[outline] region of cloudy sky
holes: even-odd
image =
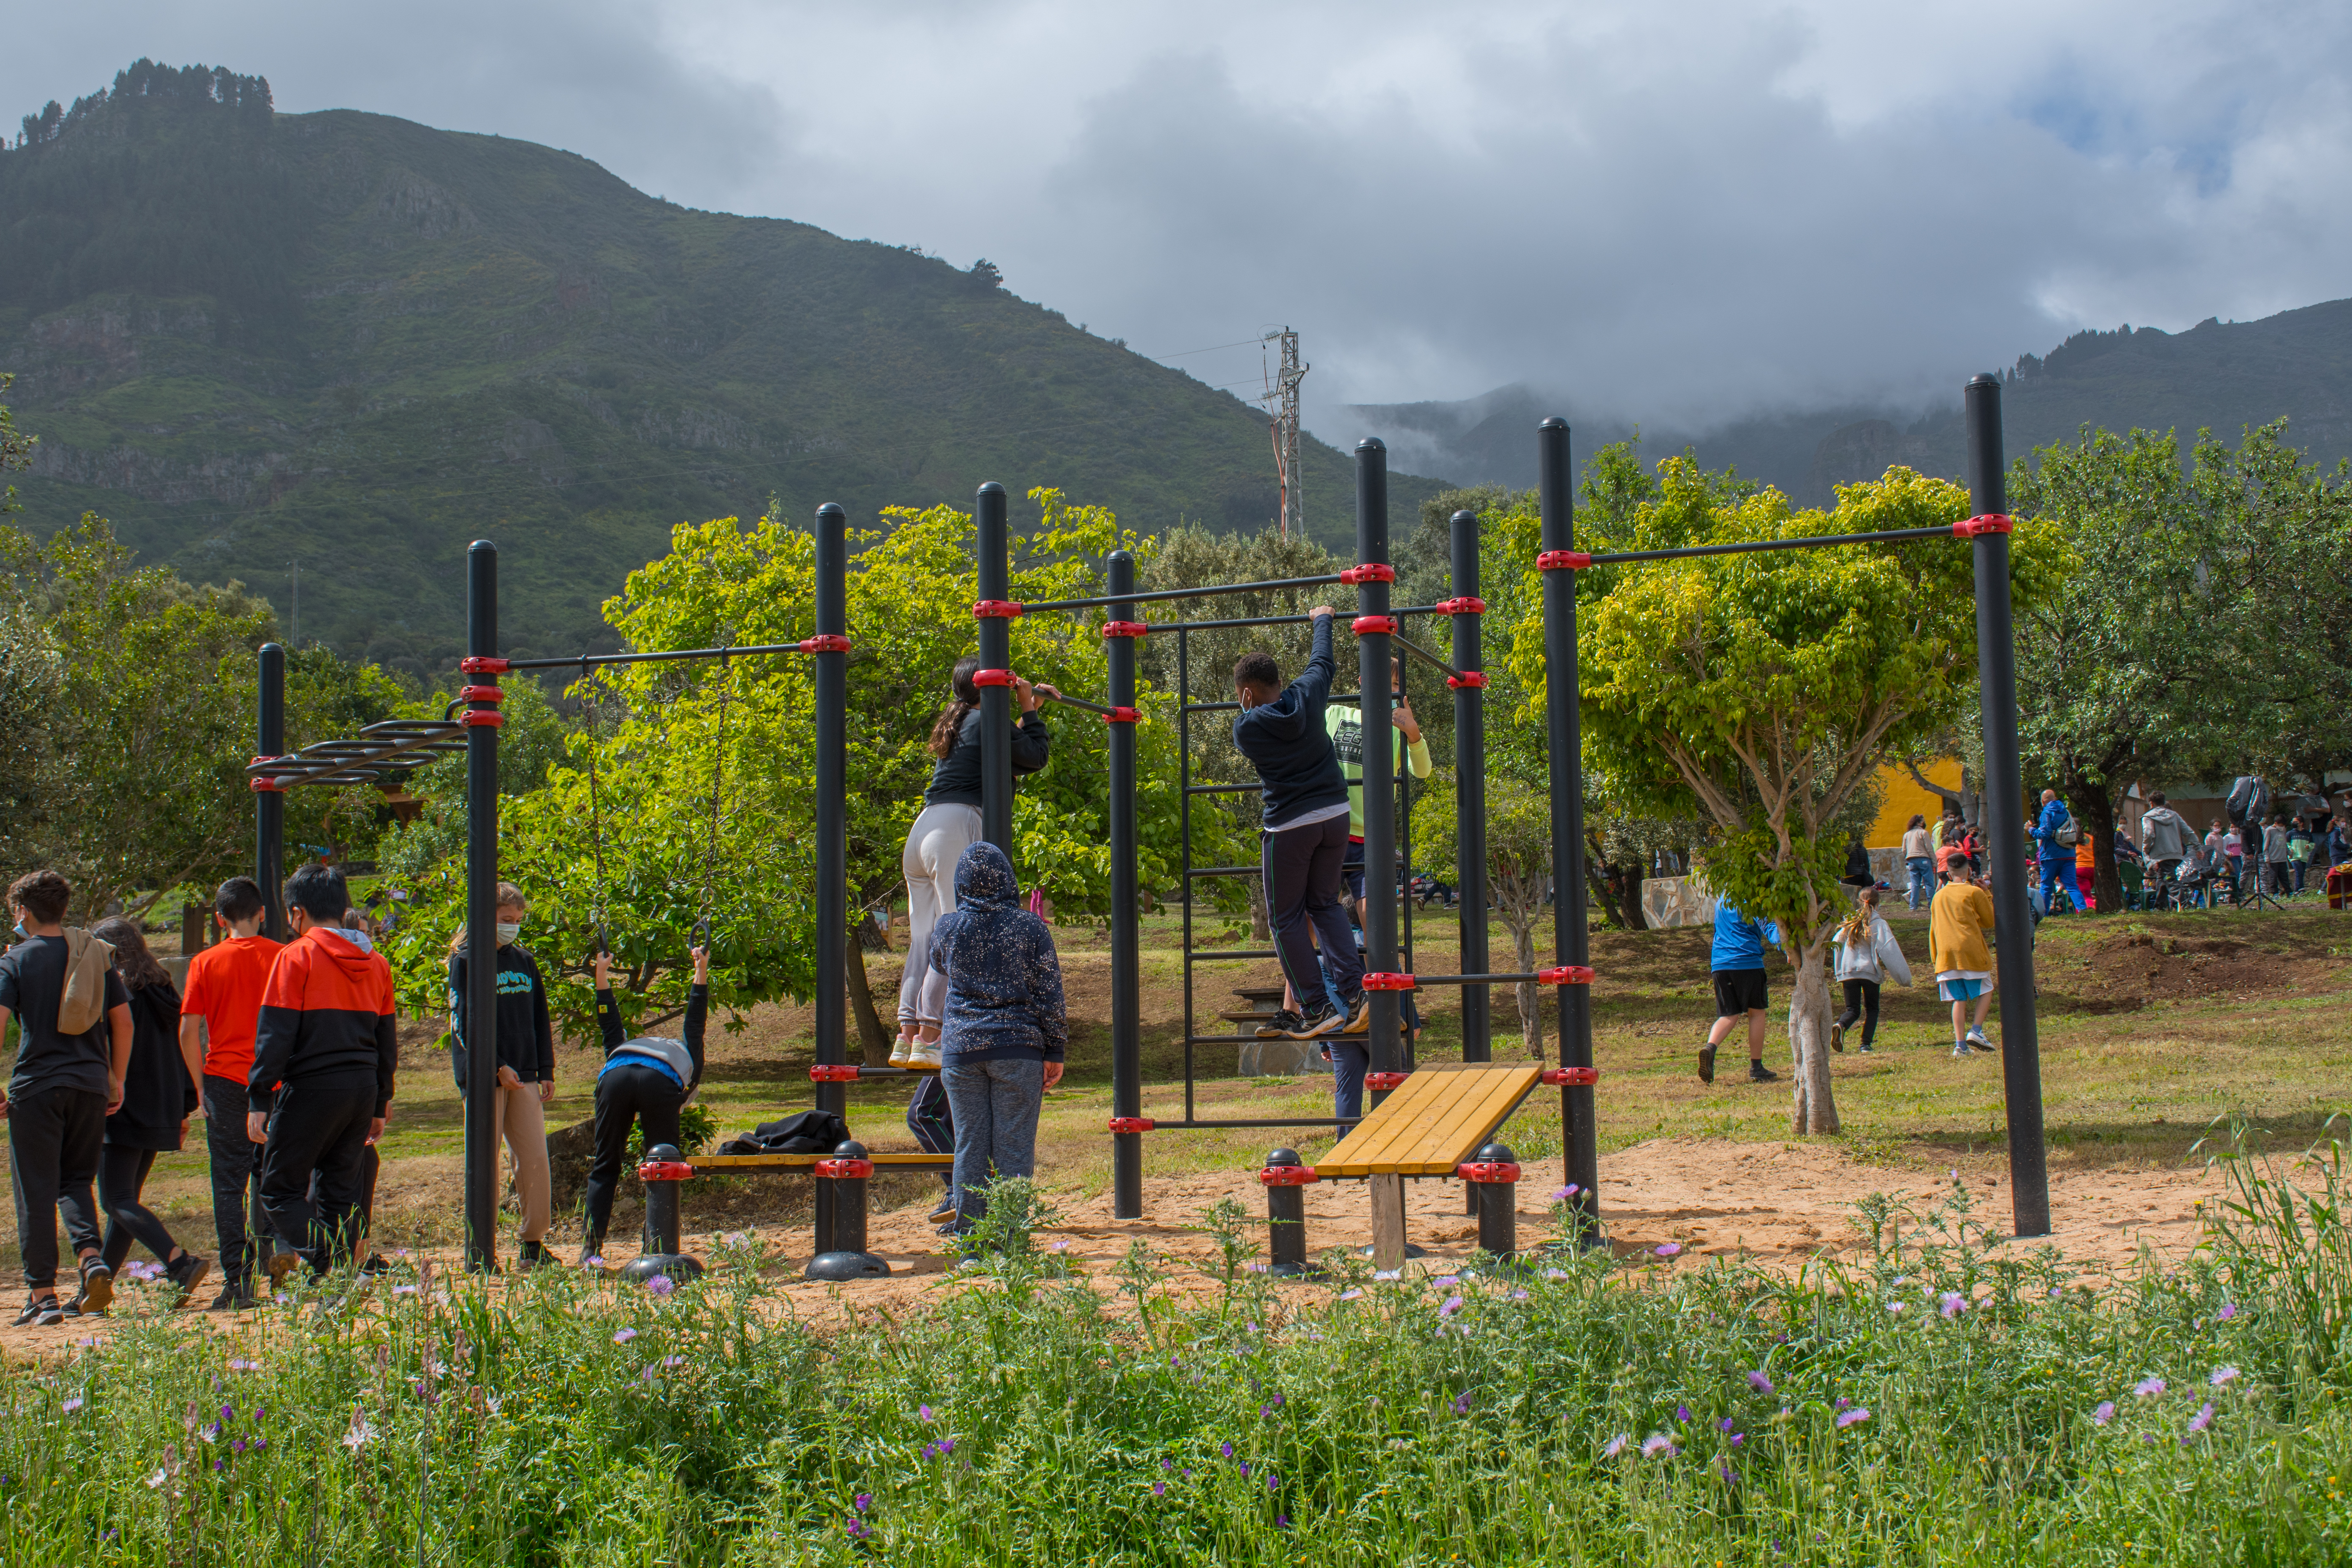
[[[0,107],[11,115],[98,87],[136,55],[267,74],[281,110],[352,107],[564,146],[677,203],[785,217],[1002,268],[1009,288],[1220,384],[1258,382],[1261,331],[1286,322],[1305,334],[1311,425],[1344,440],[1340,404],[1459,398],[1528,381],[1592,412],[1691,424],[1772,405],[1936,394],[2083,327],[2244,319],[2352,293],[2352,16],[2343,4],[2006,0],[1906,6],[1879,0],[1407,5],[1381,1],[1102,5],[1061,0],[878,0],[851,6],[751,0],[431,0],[368,7],[326,0],[89,0],[12,23],[0,63]]]

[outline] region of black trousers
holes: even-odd
[[[362,1227],[360,1206],[365,1194],[367,1139],[377,1104],[377,1081],[373,1073],[291,1080],[279,1085],[261,1159],[260,1196],[271,1232],[320,1272],[350,1258]]]
[[[598,1079],[594,1105],[594,1157],[584,1185],[585,1234],[590,1243],[600,1243],[606,1232],[633,1124],[643,1126],[643,1143],[647,1150],[659,1143],[677,1144],[686,1091],[665,1073],[650,1066],[623,1065],[604,1072]]]
[[[1864,1019],[1862,1044],[1866,1047],[1873,1045],[1880,1016],[1881,997],[1881,983],[1862,979],[1846,979],[1843,984],[1845,1006],[1835,1022],[1849,1028],[1858,1017]]]
[[[159,1151],[110,1143],[104,1146],[99,1182],[100,1198],[107,1216],[101,1256],[110,1269],[120,1271],[135,1242],[146,1246],[159,1261],[168,1263],[177,1244],[161,1220],[139,1200]]]
[[[1328,996],[1328,1005],[1344,1013],[1360,994],[1363,966],[1349,918],[1339,903],[1342,862],[1349,843],[1347,816],[1343,814],[1322,822],[1262,834],[1262,868],[1269,921],[1282,968],[1304,1016],[1313,1018]],[[1320,935],[1322,961],[1328,965],[1330,984],[1327,988],[1314,938]]]
[[[74,1252],[98,1251],[101,1239],[93,1186],[103,1150],[105,1093],[52,1087],[10,1100],[8,1118],[11,1177],[20,1248],[26,1284],[36,1292],[54,1286],[58,1265],[57,1222],[61,1215]]]
[[[268,1247],[269,1226],[262,1206],[259,1180],[259,1159],[263,1146],[250,1142],[245,1127],[250,1101],[246,1082],[208,1073],[203,1080],[214,1215],[220,1260],[226,1284],[233,1286],[253,1279],[261,1268]]]

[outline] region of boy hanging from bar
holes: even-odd
[[[1361,986],[1362,963],[1341,899],[1342,869],[1349,837],[1349,795],[1325,721],[1325,710],[1335,670],[1332,606],[1318,605],[1311,613],[1314,628],[1311,658],[1298,678],[1286,686],[1271,654],[1255,650],[1237,661],[1233,674],[1240,710],[1232,727],[1234,745],[1258,771],[1263,795],[1262,866],[1268,916],[1286,984],[1300,1002],[1301,1021],[1289,1037],[1305,1040],[1368,1031],[1370,1014]],[[1348,1063],[1335,1061],[1335,1104],[1349,1099]],[[1315,950],[1318,935],[1330,973],[1328,986]],[[1352,1094],[1360,1105],[1361,1068],[1357,1068]]]

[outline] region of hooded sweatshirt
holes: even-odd
[[[377,1084],[377,1115],[386,1114],[394,1089],[397,1060],[394,985],[388,963],[363,932],[315,925],[278,953],[258,1013],[254,1063],[248,1077],[249,1107],[260,1112],[273,1110],[277,1087],[283,1081],[373,1075]]]
[[[1318,819],[1348,805],[1349,795],[1324,717],[1335,668],[1331,616],[1315,621],[1311,658],[1303,672],[1274,700],[1240,712],[1234,721],[1233,738],[1236,748],[1257,768],[1263,790],[1263,826],[1270,831],[1292,826],[1311,815]]]
[[[938,760],[924,796],[926,805],[955,804],[977,807],[982,805],[982,763],[983,729],[978,708],[969,711],[956,731],[948,756]],[[1016,778],[1043,770],[1049,758],[1050,734],[1037,710],[1018,715],[1011,743],[1012,772]]]
[[[1848,943],[1844,926],[1832,934],[1831,941],[1837,950],[1834,973],[1837,981],[1860,980],[1882,984],[1889,980],[1906,986],[1912,983],[1907,963],[1886,921],[1874,914],[1869,922],[1866,939]]]
[[[2151,862],[2183,858],[2189,853],[2189,847],[2195,841],[2193,832],[2184,819],[2167,805],[2149,807],[2143,816],[2141,829],[2145,858]]]
[[[1067,1026],[1057,954],[1050,929],[1043,920],[1018,906],[1015,879],[1009,860],[998,847],[983,839],[965,848],[954,874],[958,907],[934,924],[929,943],[929,964],[950,981],[940,1042],[942,1064],[955,1066],[998,1058],[1061,1061],[1066,1053]]]
[[[551,1081],[555,1075],[551,1017],[544,984],[532,954],[519,943],[506,943],[497,950],[498,968],[494,1020],[497,1065],[512,1068],[523,1083]],[[468,949],[459,948],[448,960],[448,991],[453,1036],[451,1057],[457,1084],[462,1094],[467,1087],[469,1066],[467,1011]]]

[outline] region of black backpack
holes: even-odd
[[[760,1125],[750,1134],[725,1142],[718,1151],[723,1154],[804,1153],[830,1153],[851,1136],[845,1118],[832,1111],[808,1110]]]

